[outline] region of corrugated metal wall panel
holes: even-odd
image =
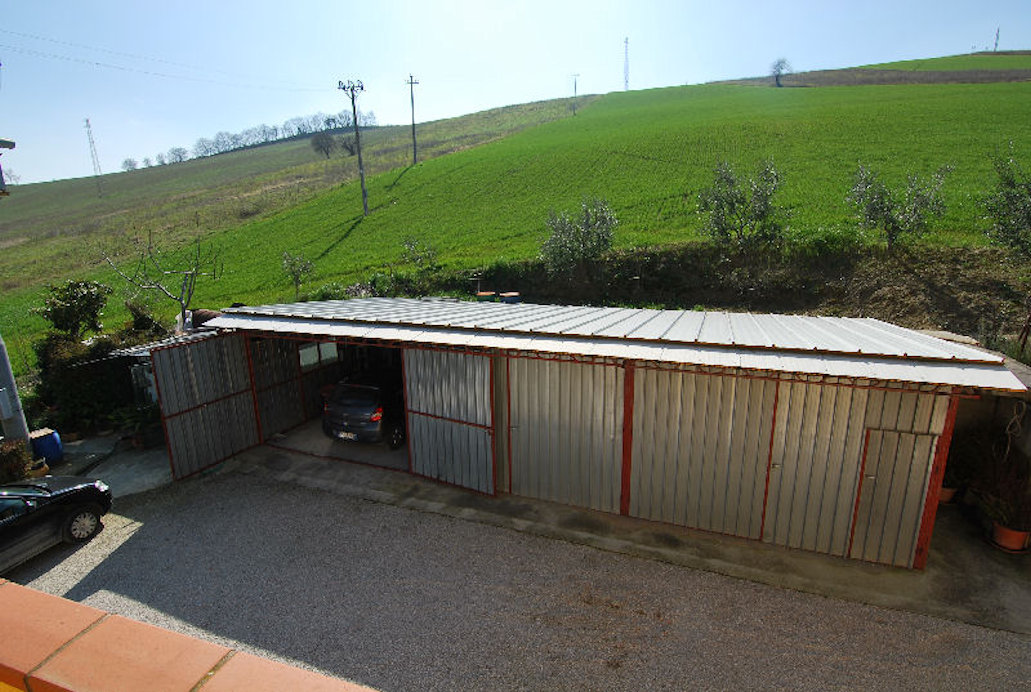
[[[490,432],[486,429],[410,413],[408,420],[413,469],[417,474],[455,485],[473,489],[488,494],[494,494],[493,471],[491,461],[492,442]]]
[[[299,425],[305,421],[304,406],[301,398],[300,383],[298,379],[294,379],[258,392],[258,405],[261,418],[261,429],[266,441],[274,435]]]
[[[176,478],[182,478],[210,466],[258,443],[251,392],[238,395],[210,403],[165,420],[169,449],[171,454],[173,471]]]
[[[491,494],[495,493],[491,405],[491,367],[489,357],[457,352],[431,351],[405,349],[404,354],[406,400],[412,469],[414,473]]]
[[[160,391],[162,414],[165,424],[173,474],[178,479],[207,467],[257,443],[257,430],[246,357],[245,342],[241,335],[233,334],[199,341],[185,342],[169,348],[155,350],[152,354],[153,371]]]
[[[559,361],[513,358],[509,362],[509,378],[512,493],[610,512],[619,512],[622,460],[623,368]]]
[[[815,384],[781,382],[763,541],[837,555],[847,555],[857,497],[865,436],[868,428],[937,435],[943,428],[948,406],[948,397],[929,392],[895,391]],[[870,511],[878,515],[919,516],[924,497],[889,495],[893,508],[881,504],[881,495],[866,501],[874,503]],[[906,559],[911,561],[916,542],[899,544],[893,537],[884,548],[893,554],[897,545],[910,552]],[[925,487],[929,469],[909,469],[922,475]],[[863,544],[865,553],[880,550]],[[900,463],[911,464],[912,454]]]
[[[488,426],[491,420],[490,383],[490,365],[487,357],[455,352],[420,350],[405,350],[406,383],[409,409],[433,414],[438,416]]]
[[[863,480],[850,556],[871,561],[907,567],[911,567],[919,533],[921,513],[926,495],[928,478],[931,471],[938,436],[870,429]]]
[[[251,338],[249,342],[262,432],[266,441],[276,434],[300,424],[305,420],[304,404],[301,395],[301,376],[298,350],[300,346],[299,342],[283,339]]]
[[[195,342],[188,342],[170,348],[155,350],[152,355],[152,364],[161,392],[163,413],[168,416],[249,387],[249,378],[245,356],[241,358],[244,339],[238,335],[229,335]]]
[[[771,381],[658,370],[641,369],[635,374],[634,430],[631,475],[630,515],[734,535],[759,538],[762,519],[762,508],[776,383]]]

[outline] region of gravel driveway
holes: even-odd
[[[388,690],[445,689],[840,689],[851,688],[953,690],[1031,689],[1031,640],[1019,635],[794,592],[440,516],[271,481],[237,472],[182,483],[120,500],[99,537],[79,551],[59,547],[6,576],[13,581],[137,619]]]

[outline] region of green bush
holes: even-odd
[[[614,228],[619,222],[605,200],[597,199],[581,201],[580,215],[574,218],[565,212],[559,214],[552,210],[547,221],[550,234],[541,247],[541,256],[548,270],[553,274],[568,273],[570,279],[586,279],[588,263],[596,260],[611,247]]]
[[[1010,156],[1006,157],[996,154],[991,157],[997,177],[995,190],[981,202],[991,225],[986,234],[992,241],[1010,248],[1026,256],[1031,256],[1031,176],[1018,164],[1013,155],[1011,142],[1010,149]]]
[[[712,185],[701,192],[698,197],[698,211],[707,215],[703,230],[721,250],[734,245],[740,250],[779,243],[783,238],[784,226],[780,219],[784,212],[773,203],[773,198],[781,184],[781,177],[771,161],[766,161],[760,168],[754,178],[740,179],[728,162],[722,161],[715,167]]]

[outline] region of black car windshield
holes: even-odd
[[[378,402],[379,396],[379,392],[378,388],[368,386],[352,385],[341,385],[336,388],[331,397],[330,401],[334,404],[342,406],[355,407],[364,407],[374,405]]]

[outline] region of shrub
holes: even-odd
[[[94,281],[78,280],[70,280],[61,286],[48,285],[49,296],[45,299],[44,306],[36,311],[52,324],[54,329],[75,339],[79,339],[87,332],[101,332],[103,327],[99,320],[109,295],[113,290],[108,286]]]
[[[698,197],[698,211],[708,215],[702,229],[722,249],[735,245],[740,249],[779,243],[783,238],[784,226],[779,219],[782,212],[773,202],[773,198],[781,183],[780,175],[770,160],[762,165],[754,178],[741,180],[727,161],[716,164],[712,186],[702,191]]]
[[[24,479],[32,462],[32,457],[24,440],[1,440],[0,445],[0,483],[9,483]]]
[[[570,278],[586,278],[588,263],[597,259],[611,247],[613,230],[619,222],[605,200],[596,199],[581,201],[580,213],[575,219],[564,212],[559,214],[552,210],[546,223],[551,233],[541,247],[541,257],[550,273],[570,273]]]
[[[995,190],[981,202],[991,225],[986,233],[992,241],[1010,248],[1026,256],[1031,256],[1031,176],[1012,158],[1012,144],[1009,158],[996,154],[992,156],[993,167],[997,177]]]
[[[943,215],[945,208],[940,192],[945,178],[952,168],[943,165],[926,181],[913,174],[908,175],[905,189],[890,189],[880,178],[879,174],[860,164],[857,170],[847,199],[856,209],[862,226],[868,228],[879,228],[884,232],[889,250],[893,249],[899,238],[908,235],[918,235],[926,229],[930,217]]]

